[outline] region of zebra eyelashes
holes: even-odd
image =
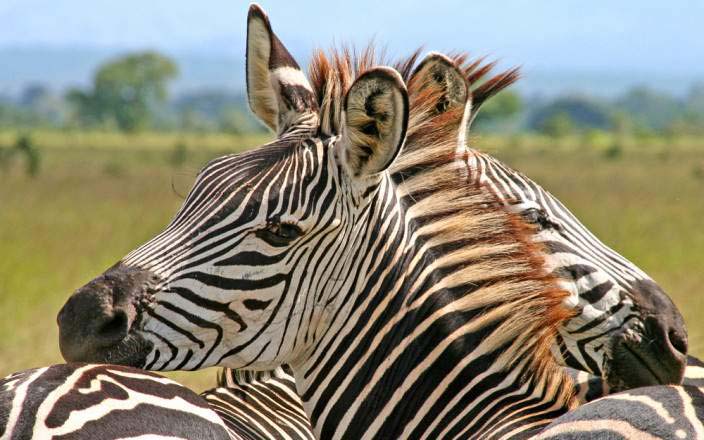
[[[303,235],[303,230],[298,226],[292,223],[286,222],[282,222],[278,220],[272,220],[264,228],[256,231],[255,235],[273,247],[282,247],[288,245]]]

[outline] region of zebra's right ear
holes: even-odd
[[[285,132],[300,116],[309,113],[317,116],[317,103],[309,82],[292,56],[273,32],[267,15],[258,5],[252,4],[249,9],[247,27],[246,73],[248,102],[253,112],[270,128],[279,134]]]
[[[421,62],[413,72],[409,81],[409,92],[412,101],[416,98],[422,99],[429,94],[433,99],[433,110],[438,114],[444,113],[457,109],[463,109],[462,118],[458,127],[458,153],[464,153],[468,123],[472,109],[472,98],[469,88],[469,84],[462,71],[449,57],[437,52],[430,52]]]
[[[468,83],[459,67],[448,57],[438,52],[430,52],[421,62],[412,73],[409,82],[409,92],[412,98],[417,93],[419,94],[430,90],[436,98],[435,103],[435,109],[439,114],[453,108],[464,107],[471,104]]]

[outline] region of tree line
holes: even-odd
[[[109,129],[131,132],[146,130],[216,131],[238,133],[264,130],[250,115],[244,94],[225,90],[204,90],[186,93],[174,97],[169,95],[169,83],[178,76],[178,67],[172,59],[154,51],[128,54],[108,61],[97,68],[89,87],[72,89],[58,96],[41,84],[28,84],[17,99],[0,99],[0,128],[35,128],[39,127]],[[548,99],[531,98],[528,106],[526,98],[511,90],[505,91],[487,103],[476,121],[478,129],[497,133],[536,132],[556,137],[592,130],[609,131],[639,135],[678,134],[704,134],[704,83],[693,85],[685,97],[676,97],[644,87],[636,87],[611,100],[578,94],[553,97]]]

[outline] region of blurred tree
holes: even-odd
[[[644,87],[635,87],[615,101],[615,107],[619,110],[628,113],[634,121],[656,130],[659,130],[664,128],[681,115],[682,111],[682,104],[675,98],[667,94],[659,93]]]
[[[31,108],[37,108],[50,98],[50,93],[48,88],[44,85],[40,83],[31,83],[24,87],[19,100],[19,104],[24,107]]]
[[[182,95],[176,100],[173,107],[180,116],[181,127],[187,130],[206,131],[215,131],[220,130],[235,134],[239,133],[259,131],[263,130],[263,126],[254,119],[248,109],[248,104],[244,95],[226,90],[202,90]]]
[[[75,106],[80,120],[89,125],[98,122],[105,122],[110,119],[114,120],[120,130],[127,131],[136,131],[149,125],[152,120],[153,112],[156,107],[165,103],[167,98],[167,81],[177,76],[177,65],[170,59],[155,52],[144,52],[125,56],[101,66],[94,77],[93,90],[87,92],[79,90],[71,90],[67,95],[67,99]]]
[[[704,82],[698,82],[693,85],[690,89],[687,97],[686,104],[687,111],[694,114],[701,115],[704,119]]]
[[[547,134],[556,134],[555,129],[558,133],[569,128],[572,132],[577,129],[596,129],[607,130],[612,128],[612,117],[611,110],[604,104],[593,99],[580,96],[568,96],[558,98],[535,110],[529,119],[529,127]]]
[[[490,125],[494,123],[507,120],[521,113],[523,109],[523,102],[520,96],[516,92],[510,91],[503,91],[494,97],[489,99],[478,114],[475,123],[483,125],[487,124]]]
[[[554,137],[560,137],[565,136],[571,133],[575,130],[575,125],[569,113],[563,111],[552,114],[548,117],[542,120],[540,124],[536,128],[542,133]]]
[[[683,103],[683,110],[670,121],[665,128],[665,132],[671,136],[684,135],[692,135],[699,136],[704,135],[704,83],[695,83],[691,88]]]
[[[20,135],[17,139],[15,145],[16,151],[25,156],[26,172],[29,176],[34,177],[39,173],[40,165],[40,153],[30,136],[26,135]]]

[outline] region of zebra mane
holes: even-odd
[[[465,165],[456,158],[457,135],[465,110],[460,107],[441,112],[436,109],[440,90],[426,89],[415,94],[414,88],[421,86],[411,81],[407,86],[412,97],[406,145],[389,170],[404,200],[408,200],[409,210],[418,222],[418,235],[424,236],[439,267],[453,271],[453,275],[442,279],[436,289],[464,287],[461,304],[466,310],[483,309],[483,313],[475,319],[485,325],[501,323],[484,342],[494,348],[508,346],[503,353],[502,365],[522,365],[526,379],[548,386],[560,402],[569,402],[572,397],[571,381],[556,363],[550,351],[559,325],[573,316],[561,303],[568,294],[558,286],[555,278],[545,270],[542,250],[531,238],[535,232],[532,226],[496,203],[495,195],[483,187],[469,185],[461,178]],[[506,80],[502,77],[480,91],[483,97],[493,94]]]
[[[521,219],[498,206],[494,195],[482,187],[473,187],[460,178],[463,164],[456,160],[458,133],[466,109],[458,107],[440,111],[437,106],[441,91],[415,80],[412,75],[421,51],[415,51],[409,56],[393,64],[406,83],[411,98],[408,128],[404,148],[389,170],[397,184],[398,192],[407,203],[409,214],[418,224],[416,235],[426,241],[427,253],[436,257],[435,268],[453,271],[453,275],[442,279],[436,289],[461,290],[458,306],[469,311],[480,308],[485,311],[477,318],[478,325],[500,324],[483,343],[492,348],[507,347],[502,353],[504,365],[520,365],[526,378],[548,388],[560,402],[569,402],[572,391],[571,381],[554,361],[550,351],[558,326],[573,315],[561,303],[568,294],[558,287],[555,277],[546,273],[541,250],[530,240],[535,231]],[[342,126],[344,95],[357,76],[376,65],[391,64],[372,45],[360,52],[347,48],[327,54],[317,51],[308,70],[320,110],[321,132],[330,135],[339,134]],[[516,68],[489,77],[496,63],[485,63],[483,59],[471,60],[466,53],[452,55],[451,60],[463,73],[472,91],[472,116],[490,98],[517,80],[519,74]]]
[[[384,50],[379,50],[370,43],[365,49],[359,50],[349,46],[343,46],[338,49],[331,49],[327,53],[321,50],[315,50],[309,68],[309,77],[320,111],[320,132],[330,135],[339,135],[342,124],[342,108],[345,94],[356,78],[371,68],[381,65],[391,65],[399,72],[405,82],[409,83],[422,52],[420,48],[394,62],[390,62]],[[496,66],[496,62],[486,62],[484,57],[472,58],[465,52],[450,54],[450,58],[465,76],[471,91],[472,108],[469,120],[473,120],[482,105],[491,98],[517,81],[520,77],[520,69],[515,67],[490,76]],[[430,115],[414,112],[412,104],[410,118],[419,122]],[[441,124],[443,121],[434,121]],[[414,127],[409,123],[409,128]]]

